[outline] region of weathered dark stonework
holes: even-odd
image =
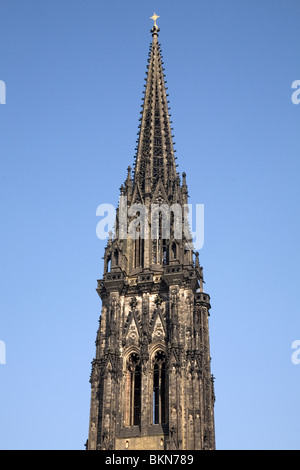
[[[180,240],[174,235],[175,217],[171,222],[170,239],[120,239],[120,221],[118,212],[115,232],[109,241],[105,250],[103,279],[98,281],[97,291],[102,301],[102,309],[96,341],[96,355],[92,364],[90,421],[87,448],[91,450],[145,449],[152,450],[202,450],[215,448],[214,413],[214,385],[210,367],[209,324],[210,296],[203,291],[203,271],[199,264],[198,253],[194,253],[190,238],[185,235]],[[172,132],[163,65],[158,37],[159,28],[155,25],[152,30],[153,41],[150,48],[146,83],[140,121],[134,172],[129,167],[127,177],[121,188],[121,195],[127,197],[127,209],[140,202],[150,209],[151,204],[179,204],[181,208],[189,200],[185,173],[180,177],[176,170]]]

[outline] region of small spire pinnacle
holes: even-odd
[[[156,20],[161,16],[156,15],[156,13],[154,13],[154,15],[149,19],[152,19],[154,22],[154,26],[157,27]]]

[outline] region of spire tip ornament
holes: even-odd
[[[156,15],[156,13],[153,13],[155,14],[151,17],[149,18],[151,19],[155,22],[154,23],[155,28],[157,26],[156,21],[160,16]]]

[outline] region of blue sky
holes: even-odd
[[[90,390],[89,379],[101,304],[95,290],[96,280],[102,277],[104,242],[96,238],[96,207],[102,203],[117,203],[120,186],[133,159],[152,22],[149,18],[154,11],[160,15],[158,22],[168,84],[179,169],[186,172],[191,204],[205,204],[205,242],[200,258],[212,306],[210,321],[212,366],[217,400],[215,410],[217,449],[299,449],[300,435],[299,411],[300,366],[292,363],[292,342],[300,339],[299,300],[299,186],[300,106],[292,103],[292,82],[299,79],[300,3],[296,0],[139,1],[59,0],[0,0],[0,79],[6,83],[6,105],[0,105],[0,201],[1,215],[0,278],[0,340],[6,344],[6,365],[0,365],[0,448],[5,449],[83,449],[88,433]]]

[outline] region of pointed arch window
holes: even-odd
[[[114,251],[114,266],[118,266],[119,262],[119,253],[117,249]]]
[[[169,263],[169,256],[168,243],[166,238],[164,237],[169,235],[169,227],[168,214],[159,206],[154,213],[154,217],[151,222],[153,222],[151,235],[153,239],[152,248],[152,259],[154,264],[161,264],[165,265]]]
[[[135,241],[135,253],[134,264],[135,268],[143,267],[144,263],[144,239],[139,237]]]
[[[134,249],[133,258],[133,264],[134,268],[139,268],[144,266],[144,253],[145,247],[144,243],[145,233],[144,235],[145,228],[141,227],[141,225],[138,225],[136,229],[137,235],[136,239],[134,241],[134,246],[133,244]],[[140,215],[139,212],[138,215]]]
[[[153,424],[163,424],[167,422],[167,385],[166,362],[166,357],[164,352],[158,351],[155,355],[153,365]]]
[[[175,259],[176,259],[177,253],[177,249],[176,244],[174,241],[172,244],[172,258]]]
[[[106,258],[105,262],[106,262],[105,270],[106,274],[108,272],[110,272],[111,268],[111,257],[110,255]]]
[[[141,413],[141,369],[140,358],[138,354],[134,353],[130,355],[127,363],[126,380],[126,394],[127,402],[126,411],[125,422],[127,426],[136,426],[140,425]]]

